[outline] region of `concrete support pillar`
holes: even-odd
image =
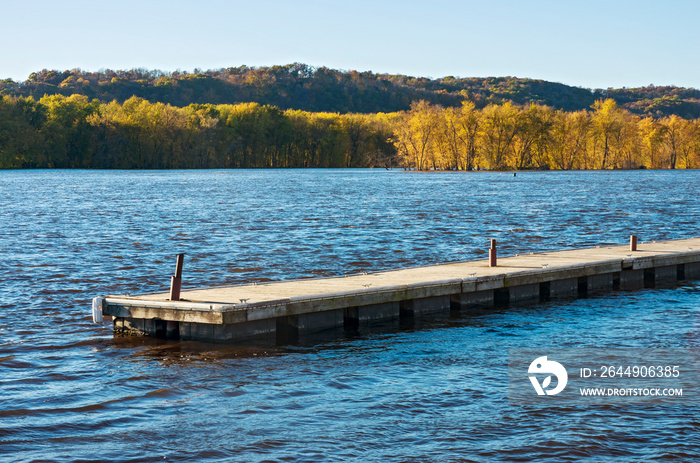
[[[165,336],[167,339],[178,340],[179,338],[179,322],[175,321],[167,321],[165,328]]]
[[[360,325],[370,325],[376,322],[378,322],[400,318],[400,306],[399,302],[389,302],[391,303],[376,304],[357,307],[357,317]]]
[[[627,270],[623,269],[620,273],[619,280],[619,289],[624,291],[627,290],[636,290],[640,289],[644,287],[644,270]]]
[[[348,307],[343,309],[343,326],[346,331],[355,331],[359,329],[359,315],[357,307]]]
[[[695,262],[693,263],[688,263],[684,264],[684,275],[686,280],[700,280],[700,262]]]
[[[448,294],[444,296],[439,296],[405,300],[400,303],[400,318],[408,318],[421,315],[421,314],[432,313],[451,310],[451,298]]]
[[[678,264],[676,267],[676,280],[678,281],[682,281],[686,280],[685,271],[685,264]]]
[[[579,282],[578,278],[572,278],[568,279],[556,280],[550,282],[550,299],[559,299],[574,298],[578,296],[579,292]]]
[[[450,309],[454,311],[458,311],[464,314],[471,314],[482,313],[488,309],[492,309],[494,305],[494,290],[482,290],[484,291],[479,291],[457,294],[450,296]]]
[[[509,292],[509,296],[508,303],[520,302],[529,301],[536,301],[540,299],[540,284],[538,283],[536,284],[528,284],[505,288]],[[506,304],[499,304],[499,300],[495,300],[498,305],[508,305]]]
[[[276,317],[276,342],[279,344],[293,344],[298,342],[299,336],[298,315],[292,315],[288,316]]]
[[[678,266],[674,265],[670,266],[666,266],[644,269],[644,285],[646,288],[667,287],[673,287],[677,283],[678,275]]]
[[[343,309],[336,309],[327,311],[295,315],[284,316],[276,318],[276,338],[278,343],[291,344],[308,335],[344,326],[344,313]],[[358,318],[357,323],[360,323]]]
[[[587,277],[587,294],[590,295],[603,293],[608,292],[613,290],[614,286],[614,275],[610,273],[605,274],[591,275]]]
[[[578,297],[586,297],[588,294],[588,277],[586,276],[582,276],[577,278],[577,293]]]

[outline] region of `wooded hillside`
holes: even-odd
[[[46,95],[82,95],[107,103],[114,101],[123,103],[133,96],[179,107],[195,104],[233,104],[253,102],[274,106],[283,110],[292,109],[315,112],[350,113],[377,113],[409,110],[412,103],[422,100],[445,107],[460,107],[463,102],[472,102],[478,110],[492,104],[510,102],[517,105],[537,104],[567,111],[587,110],[599,99],[613,99],[619,107],[635,114],[659,118],[674,115],[689,119],[700,118],[700,91],[693,89],[653,86],[631,89],[588,89],[539,80],[510,77],[468,78],[445,77],[437,79],[318,68],[296,63],[287,65],[255,68],[246,66],[206,71],[196,70],[192,73],[152,71],[141,69],[122,71],[105,70],[98,72],[44,70],[31,74],[25,82],[0,81],[0,95],[33,97],[37,100]]]

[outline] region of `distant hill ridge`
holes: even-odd
[[[587,109],[598,99],[612,98],[622,107],[635,114],[662,117],[674,114],[687,119],[700,118],[700,90],[670,86],[593,90],[540,80],[514,77],[460,78],[450,76],[436,79],[353,71],[344,71],[296,63],[281,66],[257,67],[242,66],[208,71],[196,70],[192,73],[139,69],[116,71],[87,72],[77,69],[64,71],[44,70],[31,74],[25,82],[0,81],[0,95],[41,97],[47,94],[80,94],[105,102],[116,101],[123,102],[133,96],[182,107],[193,103],[229,104],[249,102],[271,105],[283,109],[296,109],[315,112],[352,113],[376,113],[408,110],[412,102],[423,100],[446,107],[459,105],[464,101],[472,101],[479,107],[509,101],[519,104],[537,103],[568,111]]]

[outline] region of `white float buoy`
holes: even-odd
[[[103,323],[102,305],[103,306],[104,297],[96,297],[92,299],[92,315],[94,323]]]

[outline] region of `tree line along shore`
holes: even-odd
[[[384,167],[424,170],[501,170],[524,169],[559,170],[584,169],[690,169],[700,167],[700,120],[683,118],[674,115],[658,118],[633,114],[610,99],[596,100],[588,110],[567,111],[538,104],[517,105],[510,102],[479,107],[467,100],[457,107],[445,107],[422,100],[413,102],[407,111],[368,114],[316,112],[287,109],[256,103],[226,104],[192,104],[182,107],[133,97],[122,102],[105,103],[75,93],[69,96],[47,95],[41,98],[8,96],[0,97],[0,168],[96,168],[113,169],[357,167]]]

